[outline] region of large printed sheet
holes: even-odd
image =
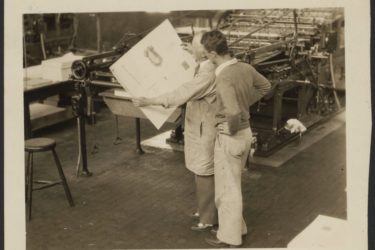
[[[154,97],[172,91],[185,82],[191,80],[193,77],[196,64],[192,56],[181,48],[181,41],[168,19],[164,21],[110,67],[110,69],[119,82],[130,95],[136,97]],[[166,109],[159,106],[149,106],[141,108],[145,115],[155,126],[158,130],[163,125],[176,108],[170,108]]]

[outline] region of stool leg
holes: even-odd
[[[70,206],[74,206],[74,203],[71,195],[70,190],[66,181],[65,175],[64,175],[61,164],[57,155],[54,148],[53,150],[52,148],[52,152],[57,166],[61,181],[62,181],[62,185],[63,185],[66,196],[69,202]]]
[[[31,219],[32,205],[32,201],[33,183],[33,153],[29,153],[28,160],[28,164],[27,177],[28,181],[27,186],[27,208],[27,215],[29,222]]]

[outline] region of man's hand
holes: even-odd
[[[136,98],[132,98],[132,103],[133,101],[134,106],[138,107],[142,107],[152,105],[149,98],[141,97],[134,97]]]
[[[228,122],[224,122],[219,124],[218,123],[217,130],[218,132],[222,134],[232,135],[231,134],[229,128]]]

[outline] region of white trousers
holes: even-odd
[[[246,163],[250,149],[252,134],[250,128],[249,128],[238,131],[235,135],[230,136],[222,134],[218,134],[216,138],[214,154],[215,190],[215,203],[218,210],[218,217],[219,227],[217,237],[220,241],[233,245],[242,245],[242,235],[247,234],[247,227],[242,215],[243,204],[242,200],[241,181],[241,175]]]

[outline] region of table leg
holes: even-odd
[[[143,154],[144,152],[141,146],[141,140],[140,123],[140,118],[135,118],[136,124],[136,152],[139,154]]]
[[[88,168],[87,159],[86,140],[85,121],[84,106],[83,99],[84,95],[80,94],[81,95],[76,95],[72,97],[71,102],[72,100],[72,109],[74,116],[76,116],[77,120],[78,134],[79,142],[79,146],[78,144],[79,150],[80,162],[78,162],[77,169],[77,174],[79,169],[80,164],[82,161],[82,171],[80,175],[83,176],[88,177],[92,175],[93,174],[89,172]],[[77,87],[78,91],[82,91],[82,87],[81,89],[79,85]]]
[[[86,142],[85,122],[85,119],[82,114],[78,119],[79,120],[78,127],[79,125],[80,146],[79,144],[81,154],[82,164],[82,171],[81,176],[83,176],[87,177],[92,176],[92,174],[88,169],[87,157]]]

